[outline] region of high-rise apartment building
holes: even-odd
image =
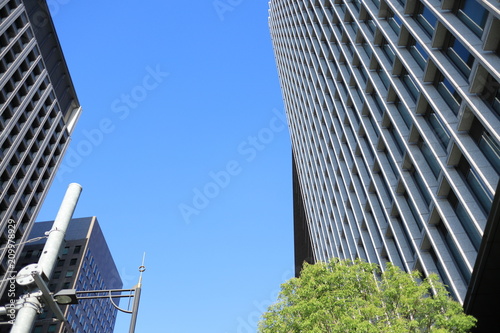
[[[19,256],[20,252],[67,147],[70,136],[81,110],[59,43],[47,6],[45,1],[27,0],[1,0],[0,5],[0,295],[3,293],[15,261]]]
[[[269,23],[292,142],[296,188],[296,230],[303,234],[297,235],[299,262],[307,258],[317,261],[332,258],[360,258],[380,264],[391,261],[407,271],[418,270],[424,274],[437,273],[457,300],[464,303],[476,284],[480,265],[485,263],[491,251],[486,249],[489,230],[499,223],[497,191],[500,169],[500,2],[493,0],[270,0]]]
[[[122,282],[114,261],[96,217],[88,217],[86,218],[75,218],[70,221],[65,236],[65,242],[61,249],[51,280],[47,283],[50,291],[55,293],[63,289],[75,289],[79,291],[89,291],[115,289],[122,289]],[[61,310],[68,322],[54,321],[54,314],[47,305],[35,322],[32,332],[37,333],[53,332],[58,333],[104,333],[113,332],[117,314],[117,310],[109,299],[85,299],[74,305],[61,306]],[[16,267],[17,271],[30,264],[37,262],[45,244],[47,231],[51,230],[53,221],[35,223],[28,239],[40,239],[26,244]],[[0,325],[0,332],[10,332],[10,325]],[[119,305],[119,299],[114,298],[114,302]],[[22,294],[21,286],[16,294]]]

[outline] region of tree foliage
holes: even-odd
[[[334,259],[328,263],[304,264],[300,278],[293,278],[282,285],[277,302],[269,307],[259,324],[259,333],[283,333],[378,332],[440,332],[468,332],[475,324],[475,318],[465,315],[460,304],[452,299],[444,286],[434,274],[422,280],[417,272],[407,273],[388,263],[383,273],[378,265],[359,260],[353,261],[344,261]]]

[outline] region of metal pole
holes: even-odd
[[[139,283],[135,289],[134,294],[134,299],[132,311],[132,315],[129,333],[135,333],[135,329],[138,313],[139,305],[141,290],[141,284],[139,281]]]
[[[31,332],[34,322],[38,313],[41,308],[41,305],[37,297],[28,297],[23,300],[25,301],[22,306],[17,313],[15,321],[11,329],[10,333],[27,333]]]
[[[135,328],[138,314],[140,298],[141,291],[142,285],[142,275],[145,270],[144,262],[145,260],[145,252],[143,255],[142,265],[139,268],[140,273],[139,280],[134,292],[134,300],[132,308],[132,315],[129,333],[135,333]]]
[[[60,249],[64,241],[64,237],[69,223],[76,207],[82,188],[79,184],[73,183],[68,186],[67,191],[61,205],[53,224],[50,233],[38,262],[38,263],[46,277],[50,279],[56,263]]]
[[[65,234],[74,211],[82,189],[79,184],[71,183],[68,188],[57,215],[52,227],[38,263],[42,274],[49,280],[55,266],[60,248],[63,243]],[[16,319],[11,329],[11,333],[30,333],[34,323],[37,314],[41,309],[42,305],[38,297],[34,297],[29,294],[40,293],[38,288],[32,288],[31,292],[24,298],[24,301],[16,316]],[[40,274],[35,271],[34,274]]]

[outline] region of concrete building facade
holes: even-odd
[[[474,0],[270,0],[269,24],[292,141],[296,195],[296,230],[306,230],[311,244],[297,243],[301,257],[296,258],[298,267],[305,260],[324,261],[330,258],[360,258],[382,265],[389,260],[407,271],[418,270],[424,275],[437,273],[458,301],[465,303],[488,223],[499,224],[500,217],[491,213],[497,210],[498,200],[494,203],[500,171],[500,3],[495,0],[478,1]]]
[[[0,296],[4,291],[14,265],[26,240],[70,140],[70,136],[81,110],[59,43],[46,3],[42,1],[2,0],[0,4],[0,282]]]

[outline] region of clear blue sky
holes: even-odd
[[[83,111],[66,157],[39,216],[38,221],[54,219],[68,183],[78,182],[84,188],[74,217],[97,216],[124,282],[124,287],[130,288],[136,283],[143,252],[146,252],[146,267],[137,333],[162,332],[189,333],[240,333],[255,332],[259,313],[275,298],[279,285],[293,274],[291,155],[289,133],[283,120],[284,111],[267,21],[268,1],[221,0],[185,1],[158,0],[141,2],[126,0],[99,1],[49,0],[58,33]],[[115,332],[127,332],[130,316],[120,315]]]

